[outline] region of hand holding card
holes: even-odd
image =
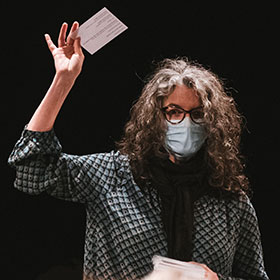
[[[205,276],[205,269],[199,265],[194,263],[180,261],[173,259],[156,255],[156,256],[153,257],[154,271],[156,272],[155,275],[159,273],[160,272],[165,272],[167,276],[167,274],[172,274],[172,273],[177,275],[175,279],[186,280],[184,279],[191,280],[202,280],[206,279]]]
[[[74,22],[71,28],[69,35],[66,37],[68,27],[68,23],[63,23],[61,27],[58,39],[58,45],[56,46],[53,42],[49,34],[45,34],[45,38],[49,49],[52,54],[54,61],[56,70],[56,74],[62,75],[68,79],[73,80],[78,76],[81,71],[84,59],[84,56],[81,47],[80,43],[80,39],[78,38],[74,40],[70,35],[77,31],[79,26],[78,22]]]

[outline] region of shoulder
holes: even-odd
[[[196,221],[204,223],[208,216],[209,222],[219,225],[219,227],[227,227],[229,232],[233,232],[238,234],[247,234],[255,232],[254,234],[258,237],[258,221],[255,210],[249,198],[246,194],[242,194],[238,196],[222,197],[212,196],[206,195],[201,198],[196,205],[195,213]]]
[[[229,201],[227,203],[228,212],[235,212],[235,213],[238,217],[240,223],[240,227],[251,228],[255,227],[258,223],[256,212],[254,207],[249,197],[244,193],[235,197]]]
[[[256,213],[253,205],[251,201],[248,196],[244,193],[237,196],[233,199],[231,200],[230,205],[230,206],[235,208],[238,211],[241,218],[246,218],[252,216],[256,216]]]
[[[245,193],[237,195],[235,195],[220,193],[217,196],[217,192],[213,195],[212,193],[204,196],[196,203],[199,208],[209,209],[215,209],[220,212],[228,213],[229,217],[233,217],[234,216],[239,218],[237,219],[249,219],[256,216],[255,210],[249,198]]]
[[[79,161],[82,162],[82,166],[86,169],[92,171],[90,172],[99,173],[101,177],[105,176],[114,177],[114,176],[121,177],[126,177],[130,176],[130,167],[129,160],[127,156],[122,154],[118,151],[110,151],[112,152],[103,153],[99,153],[87,155],[80,157],[79,156]]]
[[[112,151],[110,154],[110,155],[112,158],[115,164],[117,169],[122,168],[129,168],[129,160],[128,156],[120,153],[120,151]]]
[[[123,155],[118,151],[110,151],[112,152],[98,153],[83,155],[79,156],[75,155],[64,154],[65,159],[68,163],[69,170],[72,176],[77,183],[88,185],[102,185],[104,190],[109,190],[115,186],[122,185],[130,179],[130,172],[129,161],[127,157]]]
[[[241,226],[244,228],[248,229],[252,229],[258,227],[258,220],[256,212],[254,207],[248,196],[244,195],[242,196],[241,196],[238,202],[238,207],[240,215]]]
[[[87,176],[91,178],[99,178],[105,181],[110,178],[121,177],[128,177],[130,172],[129,161],[127,156],[123,155],[118,151],[112,151],[110,152],[90,154],[81,156],[64,154],[65,160],[69,162],[70,169],[75,176],[77,172],[81,177]]]

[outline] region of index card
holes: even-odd
[[[99,11],[79,27],[79,29],[74,32],[71,36],[73,39],[77,37],[81,37],[81,43],[82,47],[86,49],[90,54],[93,54],[109,42],[119,35],[129,27],[124,24],[105,7]]]
[[[154,270],[166,270],[175,269],[181,271],[185,277],[189,280],[200,280],[204,279],[205,274],[205,270],[200,266],[196,264],[187,262],[180,261],[170,258],[169,258],[156,255],[153,258]]]

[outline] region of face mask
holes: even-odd
[[[202,146],[206,138],[206,134],[205,129],[202,125],[196,124],[188,117],[184,117],[186,118],[180,123],[175,125],[168,122],[167,123],[168,126],[166,136],[166,148],[177,157],[181,157],[188,158],[192,157]]]

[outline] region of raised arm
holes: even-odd
[[[81,47],[80,38],[72,39],[70,34],[79,28],[78,22],[74,22],[67,38],[66,39],[66,34],[68,26],[67,23],[63,23],[60,30],[58,41],[58,48],[53,42],[48,34],[45,34],[45,38],[49,49],[52,54],[54,61],[56,72],[55,76],[51,85],[45,96],[32,117],[27,127],[28,130],[37,131],[48,131],[53,127],[55,120],[62,106],[76,79],[80,73],[83,65],[84,57]]]

